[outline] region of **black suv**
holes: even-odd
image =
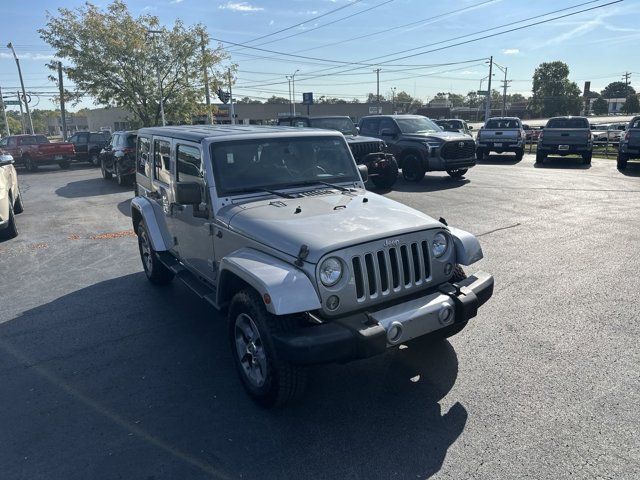
[[[293,117],[281,117],[278,121],[279,126],[307,127],[334,130],[340,131],[345,137],[357,164],[367,165],[369,177],[377,188],[390,188],[396,183],[398,172],[398,165],[393,155],[386,152],[387,148],[384,142],[376,138],[360,136],[357,128],[349,116],[320,116],[314,117],[297,116]]]
[[[74,144],[74,148],[76,153],[75,159],[78,161],[86,161],[91,162],[94,166],[99,166],[99,157],[100,153],[105,146],[108,145],[111,136],[110,132],[90,132],[77,132],[70,137],[69,142]]]
[[[465,175],[470,167],[476,165],[475,154],[475,142],[470,136],[460,133],[446,132],[432,121],[424,116],[416,115],[377,115],[363,117],[360,121],[360,133],[380,138],[386,142],[390,151],[397,158],[404,178],[408,181],[421,181],[427,171],[446,171],[452,178],[459,178]]]
[[[135,154],[137,131],[122,131],[114,133],[109,142],[100,153],[100,163],[102,176],[106,181],[115,176],[118,184],[122,186],[132,184],[135,177],[136,168],[135,161]]]

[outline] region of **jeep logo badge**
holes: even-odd
[[[383,245],[385,247],[398,247],[400,243],[400,241],[399,239],[395,239],[391,240],[392,239],[386,239]]]

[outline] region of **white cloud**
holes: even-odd
[[[520,52],[520,50],[516,48],[512,48],[508,49],[505,49],[501,52],[505,55],[518,55]]]
[[[263,11],[264,8],[252,5],[247,2],[239,2],[229,1],[223,5],[219,5],[218,9],[228,10],[247,13],[248,12],[254,12]]]
[[[183,0],[172,0],[168,3],[174,4],[178,4],[183,2]]]
[[[270,20],[269,22],[269,26],[275,25],[273,24],[275,23],[274,20]]]

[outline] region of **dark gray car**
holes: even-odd
[[[591,164],[593,146],[591,128],[587,117],[569,116],[565,117],[556,117],[549,119],[543,130],[540,134],[538,140],[536,156],[536,163],[542,164],[549,154],[564,156],[573,154],[577,154],[581,156],[585,164]]]
[[[617,162],[617,167],[620,171],[624,171],[626,169],[628,160],[640,158],[640,116],[636,116],[627,124],[626,132],[620,141]]]

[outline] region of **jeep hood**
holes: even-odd
[[[297,256],[303,244],[309,247],[308,262],[317,263],[321,257],[327,253],[350,246],[375,240],[431,228],[444,227],[441,223],[418,211],[382,196],[363,190],[358,190],[355,194],[330,193],[291,199],[279,198],[263,200],[225,207],[218,212],[217,219],[227,224],[229,228],[260,243],[264,244],[293,256]]]

